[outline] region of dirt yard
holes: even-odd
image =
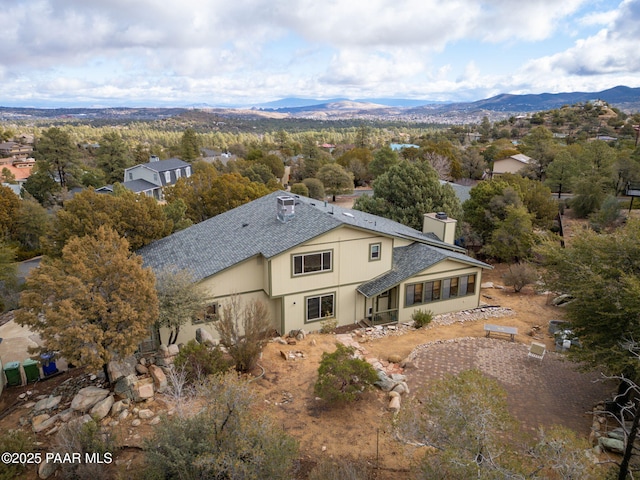
[[[391,479],[400,472],[406,471],[408,461],[400,444],[392,438],[390,426],[392,415],[388,412],[386,395],[378,391],[369,395],[350,408],[334,410],[323,408],[322,403],[314,397],[313,388],[322,352],[334,350],[335,336],[316,334],[294,345],[269,344],[263,355],[264,375],[255,382],[257,392],[263,400],[264,408],[277,418],[285,430],[299,440],[303,457],[311,461],[322,455],[363,459],[383,467],[377,478],[385,478],[385,471]],[[482,300],[488,304],[508,307],[514,311],[512,315],[489,321],[467,321],[410,331],[401,335],[389,335],[377,339],[357,338],[371,355],[383,360],[394,354],[405,358],[418,346],[429,342],[467,337],[484,337],[484,323],[496,323],[518,327],[518,333],[514,341],[528,345],[533,341],[544,342],[551,353],[554,349],[553,338],[547,332],[548,320],[562,318],[563,310],[550,304],[551,298],[544,294],[536,294],[531,286],[516,294],[511,288],[482,289]],[[499,266],[483,276],[483,283],[491,281],[498,285],[502,284],[501,276],[506,268]],[[579,433],[588,436],[591,418],[584,418]],[[284,360],[281,352],[303,354],[293,360]],[[527,412],[527,405],[518,405],[517,412]],[[534,403],[538,400],[531,396],[528,401]],[[584,417],[582,410],[575,414]],[[496,341],[508,342],[505,338]]]
[[[352,406],[340,409],[328,409],[314,396],[313,387],[322,353],[335,350],[336,336],[332,334],[311,334],[295,345],[267,344],[261,362],[265,374],[258,372],[252,380],[262,410],[274,416],[283,429],[299,441],[303,470],[308,470],[321,456],[342,457],[361,460],[380,467],[376,478],[380,480],[402,478],[409,469],[404,447],[393,438],[391,427],[392,414],[387,410],[387,395],[380,391],[372,392]],[[534,339],[545,343],[549,351],[553,351],[553,341],[547,330],[548,320],[562,318],[563,310],[550,304],[548,295],[538,294],[528,287],[516,295],[511,288],[482,288],[482,299],[486,304],[511,308],[513,314],[487,322],[518,327],[517,343],[528,345]],[[356,337],[370,355],[386,361],[392,354],[405,358],[420,345],[439,340],[484,337],[484,320],[453,322],[449,325],[433,325],[421,330],[409,330],[403,334],[394,333],[373,339],[366,336]],[[19,428],[24,411],[19,407],[11,411],[11,406],[18,395],[28,390],[36,390],[32,394],[44,395],[71,376],[79,376],[83,371],[74,369],[58,378],[53,378],[30,387],[17,387],[6,390],[0,399],[0,429]],[[133,430],[123,422],[119,427],[120,441],[128,447],[120,454],[120,469],[132,462],[136,465],[144,437],[151,432],[150,427],[144,425]],[[498,285],[502,285],[501,276],[506,267],[499,266],[483,276],[483,283],[491,281]],[[168,410],[167,399],[159,395],[150,407],[157,413]],[[38,438],[46,449],[51,438],[40,434]],[[579,433],[588,436],[589,419]],[[516,412],[527,412],[527,404],[519,406]],[[537,398],[525,397],[522,402],[536,402]],[[287,360],[283,358],[282,352],[293,357]],[[510,342],[506,339],[496,339],[495,342]]]

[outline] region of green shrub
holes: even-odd
[[[299,182],[301,183],[295,183],[292,185],[290,190],[291,194],[299,195],[307,197],[309,196],[309,190],[307,186],[303,183]]]
[[[321,323],[320,333],[327,334],[331,333],[334,331],[338,324],[338,322],[336,318],[328,318],[324,320]]]
[[[219,346],[211,347],[192,340],[182,347],[174,361],[174,365],[178,368],[184,368],[186,375],[186,382],[192,383],[205,376],[213,374],[225,372],[232,366],[232,362],[226,358]]]
[[[424,311],[421,309],[417,309],[419,310],[414,311],[411,317],[414,322],[416,328],[421,328],[431,323],[434,314],[430,311]]]
[[[338,343],[336,351],[332,353],[323,353],[318,372],[318,378],[314,387],[314,394],[331,404],[349,403],[356,400],[362,393],[371,388],[378,379],[376,372],[370,364],[363,360],[354,357],[355,349]]]
[[[93,454],[102,459],[114,458],[116,447],[116,439],[110,431],[102,431],[97,423],[92,420],[83,424],[77,423],[68,423],[62,426],[56,436],[56,441],[53,450],[62,454],[80,453],[84,460],[86,454]],[[60,465],[59,470],[64,479],[81,479],[99,480],[112,478],[112,474],[106,469],[103,463],[64,463]]]
[[[298,452],[296,441],[270,418],[256,408],[257,399],[248,383],[232,373],[208,378],[201,390],[204,407],[195,416],[183,417],[176,415],[166,418],[154,428],[154,435],[145,442],[145,454],[147,462],[145,473],[146,479],[255,479],[286,480],[291,479]]]
[[[2,452],[23,453],[31,453],[35,452],[36,446],[34,438],[29,434],[19,430],[9,430],[3,432],[0,438],[0,449]],[[26,471],[28,465],[24,466],[20,464],[8,463],[1,462],[0,465],[0,480],[13,480]]]

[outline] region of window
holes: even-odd
[[[440,280],[410,284],[406,285],[405,290],[405,306],[427,303],[440,300],[445,300],[461,296],[475,295],[475,286],[476,274],[471,274],[457,277],[453,277]]]
[[[177,179],[181,177],[181,173],[180,169],[176,169],[175,171],[176,179]]]
[[[170,182],[171,184],[171,178],[170,171],[165,171],[164,173],[165,179],[165,183],[169,184]]]
[[[187,178],[191,176],[191,168],[190,166],[186,166],[185,169],[185,175]]]
[[[192,319],[192,324],[199,324],[211,322],[217,320],[218,308],[218,304],[209,304],[205,309],[205,310],[193,318]]]
[[[408,306],[416,304],[420,304],[423,303],[422,293],[423,291],[423,283],[407,285],[406,290],[406,305]]]
[[[369,245],[369,260],[372,261],[380,260],[381,256],[381,243],[375,243]]]
[[[332,270],[332,251],[327,251],[323,252],[313,253],[301,255],[293,255],[293,275],[300,275],[328,271]]]
[[[335,316],[335,294],[333,293],[310,297],[306,297],[305,301],[306,305],[306,322],[312,322]]]
[[[128,172],[128,174],[129,180],[133,180],[133,176],[132,172]]]
[[[473,295],[475,292],[475,282],[476,276],[474,275],[469,275],[467,278],[467,283],[466,294],[469,295]]]

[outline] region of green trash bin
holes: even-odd
[[[40,375],[38,362],[32,359],[26,359],[22,363],[26,378],[27,382],[28,383],[39,381]]]
[[[6,376],[7,380],[7,386],[18,386],[22,385],[22,379],[20,371],[20,362],[16,361],[7,363],[4,367],[4,372]]]

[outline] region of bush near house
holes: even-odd
[[[352,402],[356,400],[378,380],[377,374],[371,365],[364,360],[354,357],[355,349],[341,344],[336,344],[336,351],[332,353],[323,353],[318,373],[318,378],[314,387],[314,391],[316,395],[331,404],[339,404]]]

